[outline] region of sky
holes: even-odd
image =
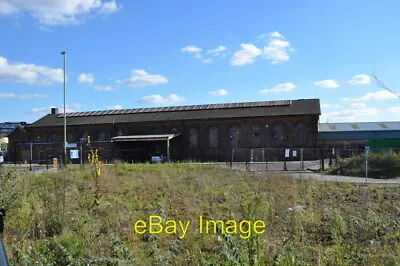
[[[321,122],[400,121],[400,28],[400,1],[345,0],[325,1],[315,0],[293,1],[286,0],[278,1],[256,0],[252,1],[204,0],[200,1],[176,0],[167,1],[157,0],[0,0],[0,121],[20,121],[33,122],[50,112],[51,107],[63,108],[64,56],[59,53],[66,50],[67,112],[178,105],[317,98],[321,101]],[[381,81],[388,90],[376,84],[374,75]]]

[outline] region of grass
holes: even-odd
[[[5,244],[11,261],[14,265],[225,265],[308,265],[312,264],[331,265],[395,265],[400,263],[400,197],[397,186],[382,186],[376,185],[362,186],[311,181],[297,181],[277,173],[253,173],[230,170],[222,166],[178,163],[180,164],[118,164],[111,166],[100,165],[100,175],[96,176],[89,168],[72,168],[64,172],[48,173],[37,175],[3,170],[1,181],[0,207],[7,207]],[[239,234],[227,234],[218,229],[219,234],[199,234],[197,229],[199,216],[217,220],[264,220],[267,225],[266,233],[258,235],[254,234],[249,239],[242,239]],[[149,215],[157,215],[166,219],[181,220],[190,220],[192,224],[185,238],[180,239],[178,234],[135,234],[133,226],[138,219],[148,219]]]

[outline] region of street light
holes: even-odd
[[[63,112],[64,114],[64,164],[66,164],[67,158],[67,147],[66,130],[66,52],[64,51],[62,51],[61,54],[64,58],[64,95],[64,108],[63,106],[64,112]]]

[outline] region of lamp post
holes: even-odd
[[[66,164],[67,156],[67,146],[66,129],[66,52],[62,50],[61,55],[63,55],[64,61],[64,72],[63,70],[64,76],[64,80],[63,78],[64,86],[64,108],[63,106],[64,112],[63,110],[64,116],[64,164]]]

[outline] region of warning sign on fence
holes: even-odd
[[[285,149],[285,157],[288,158],[290,157],[290,149]]]

